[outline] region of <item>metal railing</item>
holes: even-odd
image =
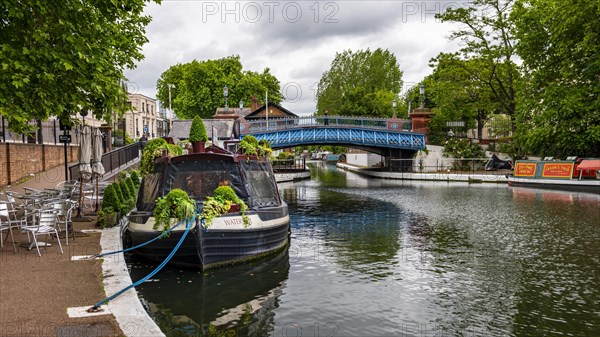
[[[271,164],[275,173],[281,173],[302,172],[307,171],[306,164],[306,158],[293,158],[291,159],[275,159],[271,160]]]
[[[105,174],[113,172],[118,169],[122,166],[134,160],[140,156],[140,148],[139,143],[134,143],[103,154],[101,161],[103,165],[105,170]],[[79,165],[80,164],[76,164],[69,167],[70,177],[71,180],[77,180],[80,178]]]
[[[282,118],[263,119],[256,121],[244,122],[238,125],[240,129],[239,131],[241,135],[269,131],[275,131],[295,128],[316,127],[354,127],[368,129],[381,129],[403,131],[411,131],[411,120],[384,118],[352,117],[344,116],[306,116],[304,117]]]
[[[431,162],[427,164],[418,158],[412,159],[389,159],[389,166],[385,166],[378,168],[383,171],[400,172],[425,173],[465,174],[471,174],[475,173],[485,175],[504,175],[512,170],[507,169],[487,170],[484,167],[490,158],[467,158],[459,159],[455,158],[439,159],[435,160],[435,165]]]

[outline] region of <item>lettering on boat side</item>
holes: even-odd
[[[225,219],[224,221],[225,225],[229,226],[238,225],[244,225],[243,219],[240,217],[234,217],[236,218]],[[251,226],[252,222],[249,218],[249,220]]]
[[[517,163],[515,169],[515,176],[531,177],[535,176],[536,168],[536,163]]]
[[[570,179],[572,174],[573,163],[554,163],[550,164],[546,162],[543,167],[542,175],[543,177],[562,178]]]

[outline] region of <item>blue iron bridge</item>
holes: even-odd
[[[240,136],[252,135],[259,140],[264,139],[269,141],[273,149],[278,149],[297,146],[326,144],[353,147],[384,155],[399,151],[412,152],[425,149],[425,134],[410,131],[410,121],[398,119],[364,118],[336,116],[322,117],[309,116],[305,117],[263,120],[238,124]]]

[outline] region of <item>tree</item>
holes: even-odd
[[[268,89],[269,102],[279,103],[282,99],[279,80],[271,74],[269,68],[265,68],[262,73],[250,71],[243,71],[239,56],[230,56],[220,59],[199,61],[195,60],[184,64],[177,64],[162,73],[157,83],[157,98],[162,102],[169,102],[168,84],[174,84],[171,90],[171,101],[173,109],[179,118],[192,119],[195,115],[204,118],[211,118],[218,107],[224,107],[224,99],[223,88],[227,85],[229,94],[228,98],[229,106],[236,108],[240,100],[248,103],[252,96],[263,97]]]
[[[477,126],[478,139],[482,139],[482,132],[490,114],[495,113],[501,113],[503,109],[494,92],[489,85],[483,85],[480,78],[490,78],[489,69],[486,65],[486,60],[481,58],[472,58],[468,60],[461,60],[454,55],[441,53],[437,58],[433,59],[435,69],[431,77],[432,95],[435,99],[435,104],[437,108],[434,124],[442,119],[444,123],[454,121],[462,121],[465,125],[459,130],[464,132]],[[500,63],[496,69],[501,69],[505,66]],[[449,131],[448,127],[444,126],[444,132]]]
[[[146,42],[145,29],[151,18],[141,14],[147,0],[131,0],[124,2],[101,0],[90,1],[72,0],[50,1],[24,1],[8,0],[0,3],[1,20],[0,49],[0,114],[8,120],[9,126],[15,132],[23,133],[35,128],[27,124],[33,120],[43,120],[55,115],[65,122],[70,121],[74,114],[84,109],[93,111],[96,117],[110,119],[112,111],[123,112],[126,107],[127,94],[122,85],[124,78],[123,72],[125,68],[135,68],[135,62],[142,59],[141,46]]]
[[[516,24],[516,35],[519,41],[517,49],[523,61],[526,81],[520,91],[523,98],[518,106],[519,139],[526,149],[540,154],[558,157],[575,156],[600,156],[600,21],[598,17],[600,10],[600,3],[596,1],[556,0],[518,0],[513,13],[513,19]]]
[[[363,116],[381,117],[393,115],[392,103],[402,84],[402,73],[394,55],[387,50],[379,48],[372,52],[370,49],[353,52],[349,50],[337,54],[331,65],[330,70],[326,71],[321,78],[317,92],[317,114],[322,115],[327,111],[329,115]]]
[[[444,59],[449,60],[453,59],[466,61],[475,59],[475,62],[465,62],[459,65],[467,72],[478,87],[487,87],[490,91],[498,105],[498,112],[512,117],[514,121],[516,84],[519,78],[518,71],[513,59],[516,54],[513,35],[514,25],[509,17],[512,9],[514,0],[471,0],[468,7],[450,8],[443,13],[435,16],[445,22],[453,22],[461,24],[463,28],[452,33],[450,39],[457,39],[461,41],[463,46],[459,52],[454,54],[440,54],[435,61]]]

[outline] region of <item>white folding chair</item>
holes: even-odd
[[[2,233],[7,230],[8,232],[6,239],[8,239],[9,233],[11,238],[15,254],[17,251],[13,233],[12,228],[19,228],[19,223],[12,219],[13,217],[11,216],[8,203],[0,202],[0,248],[2,248],[4,243],[5,239],[2,238]]]
[[[56,227],[57,223],[56,210],[40,210],[38,218],[36,224],[24,224],[21,228],[29,234],[32,234],[34,242],[29,246],[30,251],[34,244],[40,257],[41,255],[39,248],[40,242],[37,241],[37,236],[44,235],[51,237],[55,234],[62,255],[64,253],[60,242],[60,238]]]

